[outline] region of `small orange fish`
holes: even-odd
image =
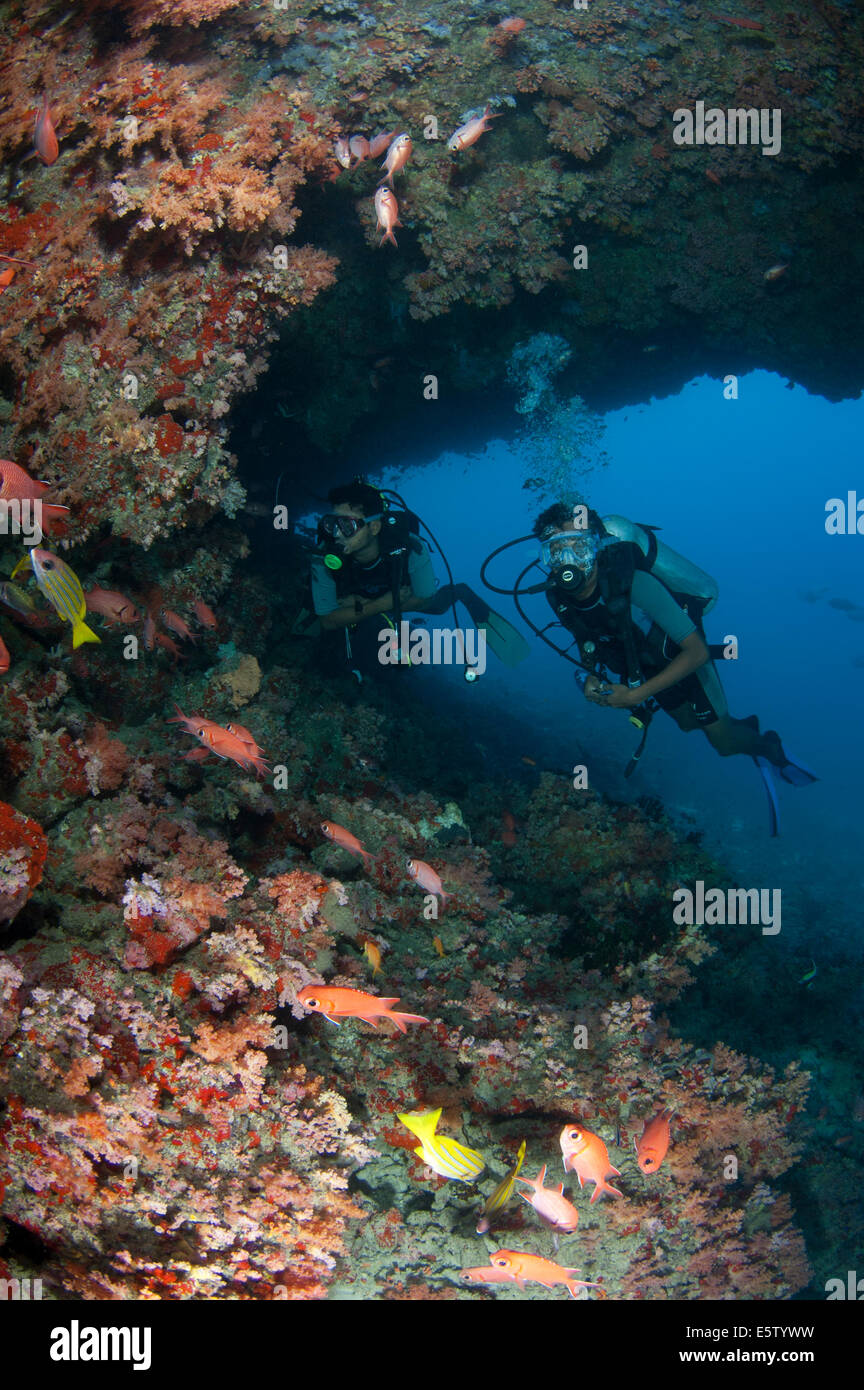
[[[443,944],[440,937],[434,936],[432,943],[434,948],[439,957],[443,958],[445,954]]]
[[[0,674],[4,674],[10,670],[11,660],[9,652],[1,636],[0,639]]]
[[[13,281],[17,272],[17,266],[11,265],[0,271],[0,293],[2,293]]]
[[[504,846],[509,848],[515,846],[517,842],[516,825],[515,819],[511,812],[504,812],[502,816],[502,826],[501,841]]]
[[[254,737],[246,727],[234,722],[226,724],[225,728],[228,733],[236,736],[250,749],[253,755],[258,756],[263,756],[263,750],[257,743]]]
[[[47,91],[43,96],[42,106],[36,116],[34,128],[34,144],[36,153],[45,165],[52,165],[59,156],[59,146],[48,104]]]
[[[537,766],[536,760],[526,755],[521,756],[521,760],[525,765],[533,767]]]
[[[69,507],[46,503],[41,499],[51,485],[34,479],[20,466],[9,460],[0,459],[0,500],[6,501],[19,500],[41,501],[41,526],[46,535],[56,534],[65,535],[65,521],[69,514]]]
[[[592,1205],[604,1192],[621,1196],[621,1192],[607,1183],[606,1178],[611,1174],[619,1175],[619,1170],[611,1164],[605,1143],[595,1134],[577,1125],[567,1125],[561,1132],[560,1139],[565,1171],[576,1171],[581,1188],[587,1180],[594,1182],[595,1186],[590,1200]]]
[[[336,139],[334,146],[334,153],[338,163],[343,168],[350,168],[351,156],[349,141],[341,137]]]
[[[428,1019],[422,1016],[393,1010],[392,1006],[400,1002],[398,997],[387,998],[374,996],[351,988],[328,986],[322,983],[305,986],[298,994],[298,1002],[311,1011],[320,1013],[336,1024],[337,1017],[358,1017],[378,1028],[378,1020],[385,1018],[390,1019],[402,1033],[407,1033],[406,1022],[429,1023]]]
[[[705,175],[713,184],[719,186],[722,182],[721,178],[717,172],[711,168],[706,168]]]
[[[764,281],[771,282],[777,280],[788,270],[788,263],[778,263],[773,266],[764,272]]]
[[[96,587],[85,593],[85,598],[87,609],[102,616],[110,626],[139,622],[140,618],[133,603],[120,592]]]
[[[387,171],[383,181],[393,187],[393,176],[404,168],[413,151],[413,145],[410,136],[406,133],[402,133],[393,140],[389,147],[384,161],[380,167]]]
[[[637,1154],[638,1166],[642,1172],[648,1174],[656,1172],[666,1155],[670,1141],[670,1120],[673,1112],[667,1108],[658,1113],[650,1120],[645,1122],[642,1134],[637,1141],[634,1135],[634,1146]]]
[[[216,616],[212,609],[200,599],[195,599],[191,605],[193,613],[200,626],[209,630],[216,630],[218,625]]]
[[[172,611],[162,608],[161,615],[163,621],[168,628],[183,639],[195,643],[197,639],[192,632],[185,620]]]
[[[155,621],[152,613],[148,612],[145,617],[143,629],[143,639],[145,647],[148,651],[153,650],[155,645],[156,632]]]
[[[397,132],[394,130],[378,133],[369,143],[369,154],[370,158],[376,158],[388,149],[395,137]]]
[[[564,1232],[574,1232],[578,1223],[578,1212],[574,1205],[565,1197],[563,1183],[556,1189],[543,1187],[547,1170],[545,1164],[535,1180],[519,1176],[517,1180],[533,1188],[533,1195],[520,1194],[525,1202],[532,1206],[543,1219]]]
[[[379,245],[383,245],[385,241],[390,241],[398,250],[398,244],[393,233],[393,228],[397,225],[402,226],[398,216],[399,210],[398,203],[393,192],[388,188],[382,186],[376,191],[374,203],[377,220],[379,228],[383,228],[383,233]]]
[[[512,1282],[513,1277],[508,1268],[490,1265],[488,1266],[463,1268],[460,1273],[460,1277],[467,1282],[482,1282],[486,1283],[505,1282]]]
[[[375,856],[365,850],[357,838],[343,827],[331,822],[322,822],[320,828],[324,835],[333,842],[357,857],[362,857],[364,864],[368,869],[369,862],[374,862]]]
[[[519,1288],[524,1290],[527,1281],[539,1282],[547,1288],[563,1283],[574,1298],[582,1288],[600,1286],[595,1283],[579,1280],[572,1277],[580,1272],[572,1267],[563,1267],[555,1262],[533,1254],[502,1249],[493,1253],[490,1257],[490,1266],[507,1272],[507,1276],[515,1282]]]
[[[492,113],[488,104],[482,115],[467,122],[458,128],[447,142],[447,149],[454,153],[463,150],[473,145],[490,127],[487,122],[492,119],[499,117],[504,113]]]
[[[370,938],[366,938],[363,942],[363,951],[367,960],[373,967],[373,979],[380,971],[382,958],[380,949],[376,943]]]
[[[243,730],[244,737],[200,716],[185,716],[176,704],[177,715],[167,721],[180,723],[186,732],[194,735],[204,747],[221,759],[234,761],[245,770],[253,770],[262,777],[268,769],[260,750],[246,730]],[[162,638],[162,634],[157,634],[157,642]],[[165,637],[164,642],[171,641]]]
[[[175,661],[184,659],[182,652],[175,642],[165,634],[157,631],[154,636],[154,645],[168,652],[174,657]]]
[[[420,860],[408,859],[407,864],[408,875],[427,893],[431,893],[439,897],[443,906],[452,895],[443,891],[441,878],[431,866]]]

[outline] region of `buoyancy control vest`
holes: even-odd
[[[671,658],[651,633],[645,634],[631,619],[631,593],[636,569],[654,575],[687,612],[702,634],[702,616],[715,604],[719,589],[714,579],[656,538],[654,528],[633,523],[620,516],[606,517],[598,524],[602,543],[597,555],[598,593],[596,601],[587,608],[577,603],[573,596],[557,588],[550,591],[547,597],[560,622],[575,636],[586,665],[603,668],[623,677],[632,688],[644,682],[644,669],[660,666]]]
[[[345,558],[337,569],[330,569],[339,599],[352,592],[366,598],[377,597],[392,589],[395,600],[399,590],[407,581],[410,554],[419,552],[424,546],[418,534],[420,523],[415,513],[406,510],[384,512],[379,538],[379,559],[371,566],[362,566],[352,557]]]

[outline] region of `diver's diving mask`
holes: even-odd
[[[598,548],[596,536],[591,532],[580,530],[554,532],[541,540],[539,563],[544,569],[569,587],[581,588],[587,581],[595,564]]]
[[[369,522],[379,518],[380,514],[373,516],[358,518],[333,513],[323,516],[318,523],[318,533],[319,541],[330,540],[338,544],[346,542]]]

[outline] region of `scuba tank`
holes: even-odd
[[[672,594],[692,597],[698,600],[701,614],[708,613],[717,601],[719,590],[716,580],[656,537],[654,529],[634,523],[621,516],[613,515],[603,518],[602,525],[608,536],[635,544],[647,561],[645,569],[661,582]]]

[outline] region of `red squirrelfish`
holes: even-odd
[[[199,625],[208,630],[216,630],[218,625],[216,616],[212,609],[200,599],[195,599],[191,605],[193,613]]]
[[[0,293],[2,293],[13,281],[17,272],[17,266],[11,265],[0,271]]]
[[[407,872],[425,892],[433,894],[439,897],[443,905],[452,895],[443,890],[441,878],[432,867],[423,861],[408,859],[407,864]]]
[[[387,150],[386,156],[381,168],[386,170],[384,181],[392,188],[394,175],[402,170],[413,152],[413,146],[411,138],[407,133],[402,133],[394,139]]]
[[[233,721],[225,726],[227,732],[237,736],[252,752],[256,756],[263,755],[263,750],[257,743],[254,737],[248,729]]]
[[[578,1212],[574,1205],[565,1197],[563,1184],[556,1189],[543,1187],[547,1170],[545,1164],[535,1180],[520,1177],[516,1180],[534,1188],[532,1195],[520,1194],[527,1203],[531,1205],[543,1219],[564,1232],[574,1232],[578,1222]]]
[[[385,241],[390,241],[394,246],[399,247],[392,229],[397,225],[402,226],[398,216],[399,208],[394,194],[389,188],[382,186],[376,191],[374,203],[379,228],[384,229],[379,245],[383,245]]]
[[[124,595],[117,591],[110,591],[96,587],[85,593],[86,606],[88,610],[102,616],[110,626],[139,622],[139,615],[133,603]]]
[[[145,617],[143,628],[143,639],[146,650],[153,650],[155,643],[156,631],[154,618],[152,613],[148,612]]]
[[[9,652],[1,636],[0,639],[0,674],[5,674],[10,668],[11,660]]]
[[[513,1281],[513,1276],[508,1268],[489,1265],[491,1266],[462,1268],[460,1277],[467,1282],[502,1283],[509,1283]]]
[[[69,507],[41,502],[50,484],[35,480],[21,467],[10,460],[0,459],[0,500],[5,501],[40,501],[41,505],[41,528],[46,535],[64,535],[66,529],[64,523],[69,514]]]
[[[538,1282],[548,1288],[563,1283],[574,1298],[582,1288],[599,1287],[596,1283],[579,1280],[573,1277],[579,1273],[578,1269],[560,1266],[555,1262],[533,1254],[502,1249],[493,1253],[490,1257],[490,1266],[507,1272],[508,1277],[522,1290],[529,1281]]]
[[[370,862],[374,862],[375,856],[365,850],[357,838],[343,827],[331,822],[323,822],[320,827],[324,835],[333,842],[357,857],[361,857],[367,868]]]
[[[162,609],[161,616],[163,621],[168,628],[183,639],[188,640],[194,643],[197,640],[185,620],[171,610]]]
[[[472,145],[491,127],[486,123],[504,113],[491,113],[488,105],[481,116],[476,117],[459,127],[450,138],[447,143],[447,149],[453,152],[460,151]]]
[[[376,158],[387,150],[394,139],[396,132],[395,130],[378,133],[369,143],[369,154],[371,158]]]
[[[568,1125],[561,1132],[560,1139],[565,1171],[571,1170],[577,1173],[581,1188],[587,1180],[596,1184],[590,1200],[592,1204],[604,1193],[622,1196],[620,1191],[607,1183],[606,1178],[611,1174],[618,1175],[620,1171],[611,1164],[605,1143],[595,1134],[580,1126]]]
[[[34,141],[35,151],[44,164],[49,165],[53,164],[59,156],[59,146],[51,116],[46,92],[43,96],[42,106],[36,116],[34,128]]]
[[[311,984],[305,987],[297,995],[298,1000],[306,1009],[321,1013],[335,1024],[337,1017],[358,1017],[370,1023],[377,1028],[379,1019],[390,1019],[402,1033],[408,1032],[405,1024],[409,1022],[428,1023],[427,1017],[396,1011],[391,1007],[399,1002],[399,997],[383,998],[350,988]]]
[[[665,1109],[645,1123],[642,1134],[637,1141],[634,1135],[634,1141],[639,1167],[642,1172],[648,1174],[656,1172],[667,1153],[670,1141],[670,1121],[672,1114],[671,1110]]]
[[[213,722],[197,716],[186,717],[176,704],[177,716],[166,721],[180,723],[188,733],[193,734],[205,748],[220,758],[233,761],[246,770],[253,770],[262,777],[267,770],[267,766],[262,757],[251,748],[248,741],[249,735],[244,739]]]

